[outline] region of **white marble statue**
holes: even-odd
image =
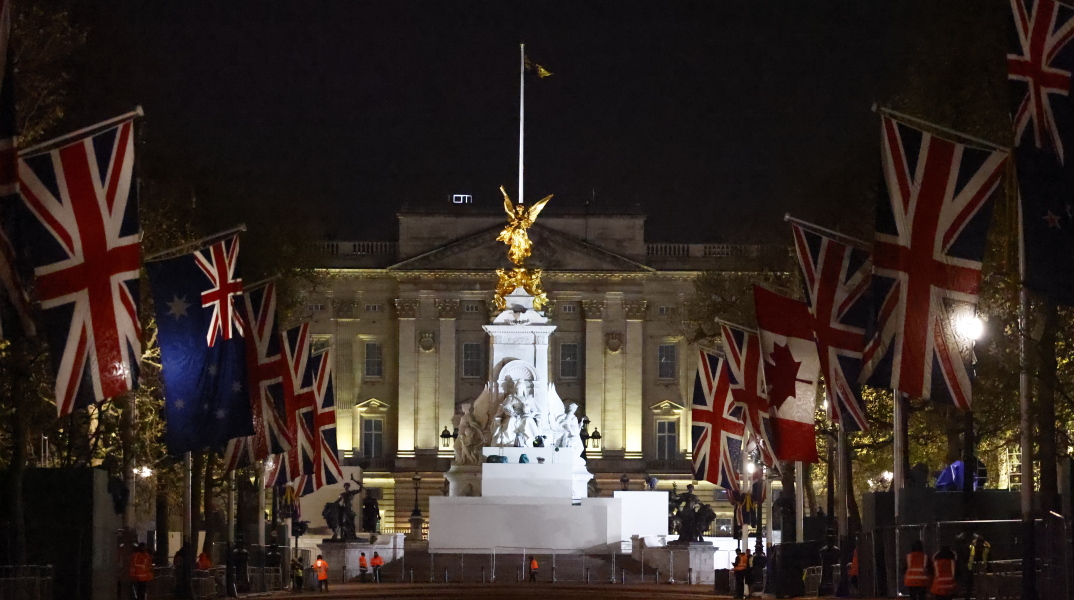
[[[556,434],[553,442],[555,447],[563,449],[575,449],[582,450],[582,445],[580,435],[581,428],[580,421],[576,414],[577,408],[577,404],[572,402],[568,404],[565,412],[556,418]]]
[[[455,453],[455,465],[479,465],[482,460],[482,448],[487,440],[482,426],[472,408],[467,407],[464,413],[460,416],[458,425],[460,433],[454,443]]]
[[[532,445],[533,441],[541,434],[540,420],[541,414],[539,410],[531,400],[532,396],[513,393],[504,400],[493,419],[493,444],[497,446],[527,447]]]

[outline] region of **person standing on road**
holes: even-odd
[[[371,562],[374,583],[381,583],[381,577],[380,572],[384,562],[383,558],[376,552],[374,552]]]
[[[740,549],[736,548],[736,558],[733,568],[736,590],[735,588],[736,598],[745,598],[745,582],[746,572],[748,568],[748,558]]]
[[[322,555],[318,555],[316,560],[313,566],[318,580],[318,590],[328,592],[328,563],[324,560]]]
[[[906,569],[903,582],[907,589],[911,600],[925,600],[925,594],[930,582],[927,556],[923,550],[923,543],[919,540],[915,540],[912,545],[911,551],[906,558]]]
[[[947,546],[943,546],[939,552],[933,557],[934,577],[932,582],[931,591],[935,600],[948,600],[954,597],[956,589],[956,554]]]
[[[293,583],[292,587],[292,591],[299,593],[302,591],[304,580],[304,570],[300,562],[297,558],[291,560],[291,570]]]
[[[147,598],[146,594],[147,582],[153,579],[153,569],[152,558],[146,548],[146,543],[140,543],[132,553],[130,558],[129,569],[129,578],[132,584],[132,600],[144,600]]]
[[[537,582],[538,571],[539,567],[538,562],[535,556],[531,556],[529,567],[530,571],[530,575],[529,580],[532,584]]]

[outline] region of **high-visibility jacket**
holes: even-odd
[[[733,568],[734,571],[743,571],[747,569],[749,560],[746,554],[739,554],[735,564]]]
[[[859,575],[859,569],[858,552],[856,547],[853,552],[852,560],[849,567],[848,572],[848,576],[855,577]]]
[[[932,584],[930,592],[936,596],[948,596],[953,595],[956,589],[955,574],[955,561],[948,558],[934,559],[935,575]]]
[[[317,576],[317,580],[328,580],[328,562],[322,559],[317,559],[313,566]]]
[[[985,540],[981,539],[982,553],[977,557],[975,542],[971,542],[969,546],[967,569],[973,572],[975,561],[983,563],[987,566],[989,551],[990,553],[990,543]]]
[[[359,568],[364,569],[366,569],[368,566],[367,558],[363,555],[359,557],[358,565],[359,563]]]
[[[383,557],[379,556],[380,555],[375,555],[370,562],[373,567],[381,567],[384,563]]]
[[[199,556],[197,560],[196,567],[199,570],[209,570],[212,566],[212,562],[210,558],[207,553],[203,552]]]
[[[537,570],[539,569],[538,562],[535,558],[532,558],[530,562],[529,568],[532,570]]]
[[[908,587],[926,587],[929,583],[929,576],[926,569],[927,562],[927,558],[924,552],[916,551],[908,554],[906,560],[906,571],[904,577],[904,585]]]
[[[130,558],[129,573],[129,577],[132,581],[147,582],[153,580],[152,558],[148,552],[135,551]]]

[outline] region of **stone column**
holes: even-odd
[[[460,313],[460,301],[456,299],[439,299],[435,301],[439,319],[439,350],[438,375],[436,395],[437,399],[437,423],[439,428],[446,426],[451,430],[455,407],[455,387],[457,370],[456,359],[456,321]],[[454,457],[453,444],[444,449],[441,444],[438,448],[439,455],[447,457]]]
[[[583,314],[586,322],[585,331],[585,414],[597,429],[604,428],[604,385],[605,381],[604,364],[604,337],[603,318],[605,305],[603,301],[586,300],[582,302]],[[586,454],[591,457],[597,457],[603,449],[603,442],[600,450],[590,449]]]
[[[624,442],[625,458],[642,459],[643,437],[643,378],[644,356],[644,321],[648,302],[643,299],[623,302],[626,321],[626,338],[623,352],[624,354],[623,403],[625,421]]]
[[[397,456],[402,458],[414,456],[415,451],[418,397],[417,393],[416,332],[416,320],[420,311],[420,300],[408,298],[395,300],[399,326],[399,391]]]
[[[354,408],[357,396],[353,339],[347,332],[351,329],[349,323],[356,320],[358,302],[351,300],[333,300],[333,339],[332,343],[335,347],[334,382],[336,393],[336,414],[338,450],[342,458],[353,456],[354,441],[357,436],[357,424]]]

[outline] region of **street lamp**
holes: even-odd
[[[452,438],[452,434],[446,425],[443,430],[439,435],[441,441],[441,445],[444,449],[450,447]]]
[[[600,433],[598,428],[594,427],[594,431],[592,435],[588,438],[591,440],[594,449],[600,449],[600,440],[602,439],[602,435]]]
[[[956,318],[955,325],[956,329],[960,335],[970,341],[975,341],[981,339],[985,331],[985,325],[982,319],[975,315],[968,312]]]
[[[627,491],[630,480],[628,476],[624,473],[619,480],[621,484],[621,488],[623,491]]]
[[[419,491],[421,480],[420,474],[415,474],[412,478],[415,494],[415,502],[411,517],[423,518],[419,505]]]

